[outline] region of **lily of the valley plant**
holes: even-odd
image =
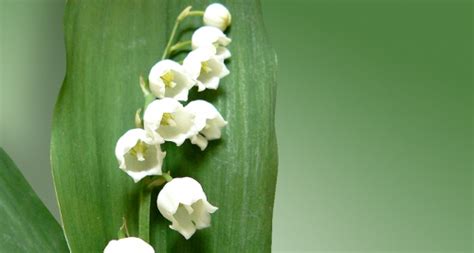
[[[157,209],[170,223],[169,227],[188,239],[198,230],[211,226],[211,216],[218,208],[209,203],[202,187],[198,181],[190,177],[172,178],[168,168],[163,168],[163,161],[167,155],[160,146],[165,142],[171,142],[180,147],[187,139],[204,151],[210,141],[221,138],[222,128],[228,124],[217,109],[209,102],[202,100],[188,101],[189,91],[195,87],[200,92],[209,89],[218,89],[221,79],[230,73],[224,61],[232,55],[227,47],[232,40],[223,33],[231,23],[231,16],[227,8],[220,4],[211,4],[203,11],[192,11],[190,7],[185,8],[178,16],[162,57],[150,70],[147,80],[140,78],[140,83],[145,99],[143,118],[141,116],[141,109],[137,110],[135,128],[128,131],[116,143],[115,155],[119,163],[119,168],[129,175],[135,183],[144,180],[139,206],[139,237],[131,237],[126,230],[126,221],[121,229],[120,238],[110,241],[103,252],[108,253],[127,252],[144,253],[155,252],[149,244],[149,220],[151,197],[151,189],[161,188],[156,201]],[[175,37],[181,21],[192,16],[202,16],[204,25],[195,31],[191,41],[175,42]],[[183,50],[191,50],[181,63],[168,58],[174,53]]]

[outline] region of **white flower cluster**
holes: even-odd
[[[155,64],[151,69],[148,78],[147,92],[154,96],[153,100],[146,108],[143,115],[143,128],[139,127],[128,131],[119,139],[116,145],[115,154],[121,170],[125,171],[136,183],[148,176],[158,176],[163,175],[162,167],[166,152],[162,151],[161,146],[166,141],[181,145],[188,139],[202,150],[206,149],[209,141],[221,138],[221,129],[228,124],[216,108],[209,102],[202,100],[191,101],[184,106],[181,102],[187,102],[190,89],[196,86],[199,92],[209,89],[217,89],[221,79],[230,73],[224,61],[232,55],[227,47],[231,41],[223,32],[231,23],[231,17],[227,8],[220,4],[210,4],[202,15],[205,26],[200,27],[194,32],[191,42],[192,50],[185,58],[182,64],[169,59],[164,59]],[[210,226],[210,214],[218,209],[209,203],[201,186],[196,180],[188,177],[171,179],[161,190],[157,199],[157,206],[162,215],[171,222],[170,228],[179,232],[188,240],[198,229],[202,229]],[[120,240],[111,242],[111,247],[119,249]],[[130,238],[127,243],[139,242]],[[145,246],[143,252],[150,252]],[[109,252],[126,252],[113,250]]]

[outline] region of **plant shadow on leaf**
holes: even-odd
[[[198,231],[188,240],[187,240],[183,237],[181,235],[177,235],[182,238],[177,238],[171,248],[171,252],[182,252],[183,246],[183,245],[188,244],[191,249],[192,247],[192,252],[196,252],[198,253],[205,252],[209,252],[208,245],[206,241],[206,237],[205,234],[201,233],[203,231]],[[187,247],[183,248],[186,249]]]
[[[205,163],[208,157],[211,157],[216,149],[226,141],[221,139],[217,140],[209,141],[207,148],[202,152],[199,147],[189,142],[189,139],[178,148],[174,143],[165,143],[163,146],[167,153],[173,154],[176,159],[164,160],[164,171],[171,171],[171,175],[174,177],[182,177],[191,176],[197,171],[192,168],[199,168],[201,164]]]
[[[190,100],[196,100],[200,99],[201,100],[205,100],[211,103],[212,103],[216,102],[219,98],[219,100],[224,98],[226,96],[225,92],[221,89],[214,90],[208,89],[200,92],[195,88],[193,88],[190,93],[189,96]],[[224,118],[226,117],[223,114]]]

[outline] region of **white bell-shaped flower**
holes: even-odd
[[[106,247],[103,252],[104,253],[155,253],[154,249],[147,243],[141,239],[140,238],[132,237],[122,238],[124,239],[115,240],[111,240]]]
[[[220,79],[226,76],[230,73],[224,63],[224,60],[216,55],[216,48],[210,44],[206,46],[200,47],[190,52],[183,62],[183,66],[191,75],[191,77],[197,80],[198,90],[202,91],[206,89],[217,89],[219,85]]]
[[[209,5],[206,9],[204,13],[203,20],[205,25],[213,26],[218,28],[222,30],[223,32],[231,23],[231,15],[228,9],[223,5],[218,3],[214,3],[214,4]]]
[[[230,52],[226,47],[231,43],[231,39],[226,36],[221,30],[215,27],[209,26],[203,26],[198,29],[193,33],[192,38],[192,45],[193,49],[197,49],[197,48],[205,46],[212,45],[216,48],[216,54],[219,58],[226,59],[232,56]]]
[[[194,86],[195,82],[189,75],[181,65],[171,60],[162,60],[155,64],[152,68],[149,74],[149,87],[152,94],[159,98],[170,97],[182,101],[186,101],[188,97],[189,90]]]
[[[157,205],[160,212],[165,218],[172,222],[170,228],[177,231],[187,239],[188,239],[194,234],[197,229],[201,229],[209,227],[211,224],[211,219],[210,214],[215,212],[218,208],[210,204],[199,182],[189,177],[185,177],[183,178],[175,178],[166,184],[160,192],[157,199]]]
[[[195,135],[194,122],[195,115],[185,110],[181,103],[176,100],[169,98],[164,98],[162,99],[156,100],[149,104],[144,113],[144,127],[153,137],[159,141],[170,141],[176,143],[179,147],[188,137]]]
[[[137,128],[128,131],[122,136],[121,136],[116,145],[115,152],[116,157],[119,163],[119,168],[123,170],[136,182],[147,176],[154,175],[162,175],[162,170],[161,170],[164,157],[166,156],[166,152],[162,152],[160,142],[148,136],[145,130]]]
[[[221,138],[221,129],[228,124],[223,118],[216,108],[210,103],[206,101],[202,100],[198,100],[190,102],[190,103],[184,108],[195,115],[195,122],[194,126],[196,130],[197,134],[190,137],[191,143],[196,144],[203,150],[207,147],[209,140],[213,140]]]

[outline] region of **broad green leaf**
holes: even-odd
[[[69,0],[66,7],[65,24],[67,59],[67,74],[55,108],[51,147],[54,178],[66,235],[72,252],[101,252],[109,240],[115,239],[122,222],[122,216],[126,218],[130,233],[136,236],[139,187],[127,175],[119,170],[114,155],[114,148],[117,140],[126,130],[134,128],[134,112],[144,104],[138,81],[140,74],[147,75],[150,68],[159,60],[176,17],[183,8],[191,4],[195,10],[202,10],[211,2],[175,0],[99,1],[87,1]],[[171,143],[164,146],[167,152],[165,167],[174,177],[191,176],[202,184],[210,202],[220,208],[213,216],[211,228],[198,231],[188,242],[176,232],[168,228],[169,222],[160,216],[153,198],[151,217],[151,242],[158,252],[269,252],[271,248],[272,215],[277,169],[277,152],[274,122],[276,57],[269,44],[264,30],[259,0],[230,0],[222,1],[232,13],[232,26],[227,32],[233,41],[230,47],[233,56],[227,64],[232,73],[222,81],[220,88],[216,91],[193,92],[191,99],[201,98],[213,102],[230,124],[224,130],[221,141],[211,141],[208,148],[203,152],[188,142],[178,148]],[[182,38],[189,38],[192,28],[202,24],[201,18],[193,17],[182,26]]]
[[[68,252],[68,248],[60,225],[37,196],[20,171],[4,150],[0,147],[0,248],[0,252]]]

